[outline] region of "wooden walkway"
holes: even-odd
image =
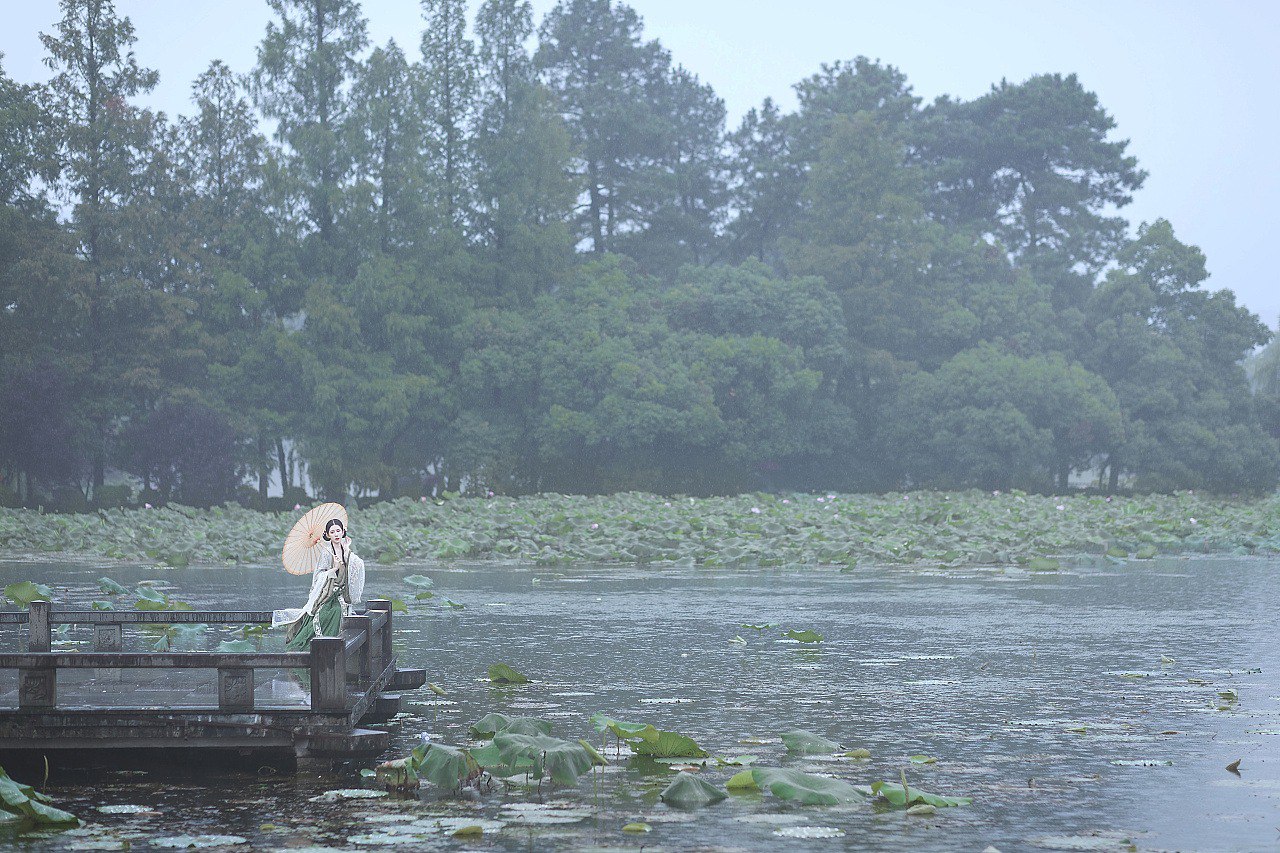
[[[343,617],[341,637],[313,639],[305,652],[125,652],[126,626],[186,624],[270,624],[271,611],[100,611],[53,608],[46,602],[32,602],[27,612],[0,612],[0,625],[28,626],[25,652],[0,653],[0,764],[46,758],[52,763],[81,762],[97,754],[117,760],[123,755],[143,761],[174,749],[256,760],[269,753],[294,759],[367,760],[387,749],[388,732],[358,728],[362,722],[383,722],[399,711],[400,696],[393,691],[420,687],[426,681],[423,670],[399,670],[393,648],[393,621],[390,601],[374,600],[365,615]],[[54,625],[92,626],[93,652],[52,651]]]

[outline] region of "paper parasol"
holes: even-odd
[[[347,512],[343,506],[337,503],[326,503],[312,509],[297,521],[286,538],[282,551],[282,560],[285,570],[292,574],[299,575],[311,574],[316,568],[324,547],[328,544],[323,538],[324,528],[328,521],[335,518],[342,522],[344,530],[347,526]]]

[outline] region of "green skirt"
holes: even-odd
[[[314,620],[310,615],[304,614],[300,617],[300,627],[294,637],[286,643],[286,649],[294,651],[305,651],[309,649],[310,640],[318,635],[333,637],[339,636],[343,609],[340,593],[334,592],[318,609]],[[315,629],[318,621],[319,632]]]

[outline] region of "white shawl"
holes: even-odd
[[[271,624],[273,628],[293,623],[304,615],[314,616],[322,603],[321,596],[328,580],[336,580],[337,573],[331,549],[327,548],[322,552],[306,604],[303,608],[282,609],[273,611]],[[365,567],[362,559],[353,552],[349,556],[347,572],[348,591],[351,604],[344,603],[344,615],[350,615],[352,611],[352,604],[361,603],[365,577]]]

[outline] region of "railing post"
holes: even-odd
[[[364,634],[364,641],[356,654],[357,672],[360,683],[366,683],[370,680],[373,669],[374,650],[373,646],[374,640],[372,632],[372,618],[367,615],[353,615],[343,617],[342,624],[344,639],[348,630]]]
[[[57,697],[57,671],[50,661],[48,666],[19,669],[19,708],[48,709],[56,707]],[[29,605],[28,638],[28,653],[49,653],[51,649],[51,604],[46,601],[32,601]]]
[[[252,711],[254,706],[254,672],[252,668],[244,667],[219,667],[218,675],[219,710],[227,712],[239,712]]]
[[[123,652],[123,626],[119,623],[99,623],[94,625],[94,652]]]
[[[28,642],[28,651],[34,653],[46,653],[51,651],[51,606],[49,601],[33,601],[29,603]]]
[[[315,637],[310,642],[311,668],[311,706],[313,711],[346,711],[348,700],[346,686],[346,663],[345,640],[340,638]]]
[[[390,600],[378,599],[369,602],[369,609],[385,612],[386,618],[379,630],[380,647],[375,654],[376,666],[375,678],[380,676],[390,663],[393,657],[392,604]]]

